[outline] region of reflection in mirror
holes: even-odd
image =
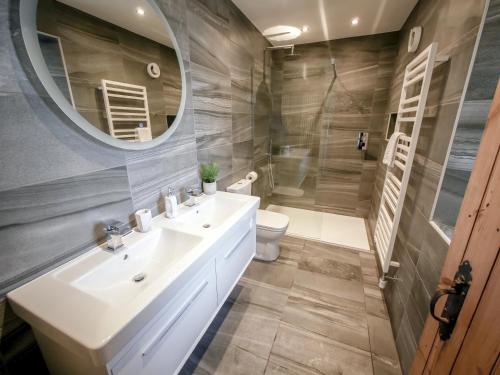
[[[158,14],[149,4],[147,0],[39,0],[37,11],[38,39],[44,60],[52,78],[67,100],[90,124],[117,139],[144,142],[160,136],[173,124],[180,106],[182,91],[181,71],[171,38],[164,25],[163,15]]]

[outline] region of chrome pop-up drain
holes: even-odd
[[[136,275],[135,275],[132,280],[136,283],[138,283],[142,281],[146,278],[146,274],[144,273],[140,273]]]

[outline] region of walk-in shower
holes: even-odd
[[[326,97],[331,90],[337,75],[334,58],[327,59],[331,66],[329,75],[322,78],[323,90],[319,90],[314,96],[309,96],[307,92],[302,92],[305,81],[310,91],[309,81],[315,77],[307,70],[314,69],[314,65],[306,60],[302,61],[302,55],[298,53],[294,44],[266,48],[265,53],[271,53],[270,59],[265,59],[271,63],[270,97],[272,98],[273,118],[267,156],[267,170],[272,200],[288,199],[307,200],[308,195],[314,194],[319,150],[319,139],[318,135],[321,113],[326,101]],[[323,84],[329,82],[328,87]],[[317,88],[317,83],[312,85]]]
[[[392,77],[387,67],[393,65],[393,49],[396,37],[388,35],[342,39],[317,43],[268,47],[264,51],[264,80],[259,88],[265,97],[269,113],[265,120],[269,132],[265,142],[256,149],[264,155],[256,166],[266,178],[267,193],[266,203],[305,209],[366,217],[369,211],[380,142],[386,121],[384,117],[387,103],[386,93]],[[369,133],[369,144],[358,147],[360,132],[365,136]],[[256,123],[256,129],[260,127],[260,119]]]

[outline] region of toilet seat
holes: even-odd
[[[256,227],[263,230],[277,232],[284,232],[289,224],[289,217],[283,214],[265,210],[258,209],[256,216]]]

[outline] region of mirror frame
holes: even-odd
[[[171,39],[176,54],[180,69],[182,89],[181,95],[181,99],[176,118],[168,130],[158,137],[146,142],[131,142],[114,138],[110,135],[105,133],[94,126],[77,111],[71,105],[61,92],[50,74],[42,54],[37,35],[37,24],[36,20],[38,0],[20,0],[20,7],[19,11],[22,39],[24,43],[24,47],[38,79],[41,84],[45,89],[52,100],[74,124],[86,133],[95,139],[108,145],[118,148],[128,150],[146,150],[157,146],[166,141],[175,131],[181,122],[185,109],[186,99],[187,95],[186,90],[186,74],[183,60],[177,40],[163,12],[154,0],[147,0],[150,6],[159,14],[163,21],[165,28]]]

